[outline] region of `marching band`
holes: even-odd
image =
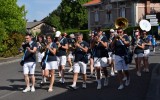
[[[62,34],[60,31],[56,31],[55,38],[53,38],[52,34],[46,34],[46,42],[43,35],[38,35],[37,42],[31,40],[31,35],[27,34],[25,37],[26,41],[23,45],[24,54],[23,58],[24,64],[22,65],[26,84],[26,88],[22,92],[29,92],[27,91],[35,92],[35,75],[34,77],[36,62],[36,52],[37,50],[38,62],[40,63],[42,70],[42,79],[41,84],[42,84],[49,80],[50,84],[48,89],[48,93],[53,91],[53,86],[55,78],[55,71],[58,70],[61,77],[59,81],[64,84],[65,82],[65,68],[67,61],[70,67],[68,72],[73,72],[73,83],[66,88],[71,89],[77,89],[77,85],[76,85],[78,78],[79,73],[81,73],[83,80],[82,84],[82,88],[87,88],[87,82],[86,84],[87,76],[87,67],[89,64],[90,72],[90,77],[95,77],[97,82],[97,88],[98,90],[102,88],[102,74],[104,77],[103,86],[108,86],[109,82],[109,76],[115,76],[116,72],[119,84],[118,90],[122,90],[126,86],[130,85],[130,77],[128,65],[125,58],[129,51],[133,53],[137,74],[140,78],[142,67],[144,72],[149,72],[149,64],[148,60],[150,51],[151,40],[147,37],[147,33],[144,29],[142,34],[138,28],[134,33],[134,37],[130,40],[128,35],[124,33],[124,29],[128,26],[127,20],[124,18],[120,18],[115,22],[117,30],[110,29],[110,37],[108,38],[104,35],[102,30],[99,27],[90,33],[90,38],[89,42],[83,41],[83,34],[79,33],[74,34],[70,34],[69,38],[66,37],[66,33]],[[31,75],[32,79],[32,87],[30,87],[29,74]],[[28,48],[27,44],[31,45]],[[140,64],[143,60],[143,65]],[[110,74],[108,70],[108,69],[110,69]],[[132,57],[128,59],[132,59]]]

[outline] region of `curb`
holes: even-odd
[[[0,63],[0,66],[6,64],[15,63],[13,62],[18,62],[22,59],[19,58],[14,60],[9,61],[5,61]]]

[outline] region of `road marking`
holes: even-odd
[[[7,94],[0,97],[0,99],[4,98],[17,92],[18,91],[14,91],[12,92]]]

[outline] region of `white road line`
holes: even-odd
[[[4,98],[17,92],[18,91],[14,91],[12,92],[7,94],[0,97],[0,99],[3,99]]]

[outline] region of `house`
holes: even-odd
[[[127,19],[130,26],[137,26],[139,23],[139,21],[146,18],[146,15],[151,14],[157,15],[155,16],[160,19],[160,1],[158,0],[92,0],[82,5],[88,9],[88,28],[91,29],[95,28],[96,27],[108,28],[112,27],[113,29],[115,21],[118,17],[123,17]]]
[[[54,30],[55,32],[55,28],[51,26],[46,24],[45,22],[41,21],[36,21],[34,22],[27,22],[26,28],[28,32],[33,34],[34,36],[40,33],[46,34],[47,33],[53,33]]]

